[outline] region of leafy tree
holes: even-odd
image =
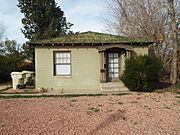
[[[72,24],[66,21],[66,17],[64,17],[64,13],[61,9],[55,2],[55,0],[18,0],[18,2],[19,2],[17,6],[19,7],[21,12],[24,14],[24,18],[22,20],[23,26],[24,24],[24,29],[21,29],[23,34],[25,35],[25,38],[27,38],[30,40],[46,39],[48,38],[57,37],[66,34],[71,33],[71,31],[69,30],[72,25]]]
[[[25,49],[22,45],[21,49],[20,46],[15,40],[9,40],[8,38],[4,38],[4,35],[5,29],[4,25],[0,23],[0,82],[10,81],[8,80],[12,79],[10,77],[10,73],[14,71],[20,71],[20,69],[18,67],[18,63],[21,64],[23,63],[24,59],[29,57],[30,56],[25,54],[28,54],[23,52],[30,52],[26,49],[25,51]],[[32,67],[27,65],[23,65],[21,69],[28,69],[32,70]]]
[[[33,53],[34,53],[34,49],[29,46],[29,44],[25,43],[24,43],[21,48],[21,53],[24,58],[28,58],[32,60],[34,58]]]
[[[6,40],[2,42],[2,46],[3,54],[1,55],[11,55],[18,51],[19,51],[17,47],[18,45],[16,41],[14,40],[10,40],[6,38]]]
[[[11,40],[7,39],[5,41],[1,41],[1,45],[0,50],[1,48],[0,59],[0,82],[9,80],[10,78],[10,74],[12,71],[16,71],[18,70],[16,66],[16,62],[21,60],[21,57],[19,51],[17,47],[18,45],[16,41],[15,40]]]
[[[34,68],[35,64],[35,58],[34,60],[35,56],[34,48],[30,47],[28,43],[24,43],[21,48],[21,55],[22,59],[28,59],[32,61],[33,62],[32,69],[30,70],[35,70],[35,66]]]

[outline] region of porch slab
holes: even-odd
[[[123,82],[121,81],[118,81],[114,82],[108,82],[99,84],[101,85],[101,90],[105,92],[129,92],[129,89],[126,87],[125,86]]]

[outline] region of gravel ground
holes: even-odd
[[[118,96],[81,97],[65,98],[37,98],[27,99],[23,98],[19,99],[0,99],[0,134],[3,135],[145,135],[180,135],[180,104],[175,97],[176,95],[172,93],[167,92],[165,93],[142,93],[140,94],[134,93],[130,95]]]

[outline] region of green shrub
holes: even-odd
[[[159,80],[161,76],[162,67],[162,63],[160,59],[154,56],[137,56],[126,60],[125,65],[125,70],[121,77],[121,79],[124,83],[126,87],[127,87],[132,91],[138,91],[149,92],[154,90],[156,86],[157,82],[159,82]]]
[[[176,88],[180,88],[180,83],[178,82],[175,86]]]

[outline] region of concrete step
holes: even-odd
[[[117,82],[113,82],[101,83],[101,87],[102,91],[128,91],[130,90],[126,87],[125,86],[121,81]]]

